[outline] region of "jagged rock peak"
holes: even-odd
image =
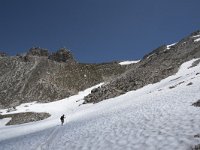
[[[74,59],[72,53],[70,52],[71,51],[65,48],[60,48],[57,52],[53,53],[49,56],[49,59],[52,60],[59,62],[63,62],[74,61]]]
[[[33,47],[31,48],[30,48],[27,54],[29,56],[44,56],[48,57],[49,55],[49,54],[48,50],[43,48],[37,47]]]
[[[8,55],[4,52],[0,51],[0,57],[6,57]]]
[[[19,55],[23,58],[26,58],[28,61],[32,56],[43,57],[47,57],[45,58],[49,59],[53,61],[62,62],[76,62],[73,57],[72,53],[68,49],[64,48],[60,48],[58,51],[50,53],[48,50],[49,49],[46,49],[38,47],[34,47],[30,48],[28,52],[24,55],[26,56]]]

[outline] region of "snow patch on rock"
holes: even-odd
[[[167,49],[170,49],[172,45],[173,46],[177,44],[178,43],[172,43],[174,44],[167,45]]]
[[[195,38],[194,42],[199,42],[200,40],[200,38],[196,39]]]
[[[137,63],[141,60],[137,60],[135,61],[125,61],[118,63],[121,65],[128,65]]]
[[[193,36],[193,38],[195,38],[200,37],[200,35],[197,35]]]

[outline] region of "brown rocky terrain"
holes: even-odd
[[[29,102],[35,101],[42,102],[49,102],[65,98],[75,94],[80,91],[95,85],[99,83],[104,82],[121,74],[128,69],[126,66],[121,66],[116,62],[97,64],[88,64],[78,63],[74,58],[71,52],[64,48],[59,49],[57,52],[51,53],[46,49],[38,47],[32,47],[26,54],[9,57],[4,55],[0,57],[0,108],[7,108],[19,105],[19,104]]]
[[[171,46],[164,45],[154,50],[150,53],[144,56],[142,60],[124,73],[111,81],[100,88],[94,89],[91,94],[85,97],[85,103],[96,103],[100,101],[118,96],[132,90],[135,90],[144,86],[148,84],[152,84],[158,82],[163,79],[177,72],[181,64],[194,58],[200,58],[200,40],[196,40],[200,37],[200,31],[196,31],[190,35]],[[195,62],[199,64],[199,61]]]

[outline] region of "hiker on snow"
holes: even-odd
[[[63,114],[60,119],[61,121],[61,125],[65,124],[64,123],[64,121],[65,115]]]

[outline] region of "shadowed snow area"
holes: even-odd
[[[21,149],[44,150],[50,150],[54,149],[65,150],[67,149],[72,150],[108,150],[112,149],[117,150],[131,149],[138,150],[155,150],[159,149],[166,150],[186,150],[191,148],[192,146],[200,143],[200,138],[194,138],[194,135],[200,133],[200,108],[192,106],[193,103],[200,99],[200,63],[194,67],[190,67],[195,60],[193,60],[183,64],[178,73],[165,79],[158,83],[146,86],[138,90],[129,92],[121,96],[114,98],[95,104],[90,104],[78,106],[82,100],[84,94],[76,96],[60,101],[47,104],[31,104],[29,109],[41,111],[42,110],[52,114],[52,117],[42,121],[34,123],[29,123],[22,125],[15,125],[10,127],[0,126],[0,150],[17,150]],[[59,117],[62,113],[66,114],[66,122],[64,126],[60,126]],[[186,85],[191,82],[194,83],[189,86]],[[63,105],[59,105],[56,103],[61,103],[63,101]],[[0,111],[5,113],[5,109]],[[80,102],[76,102],[79,98]],[[174,86],[174,88],[168,88]],[[91,89],[87,91],[89,93]]]

